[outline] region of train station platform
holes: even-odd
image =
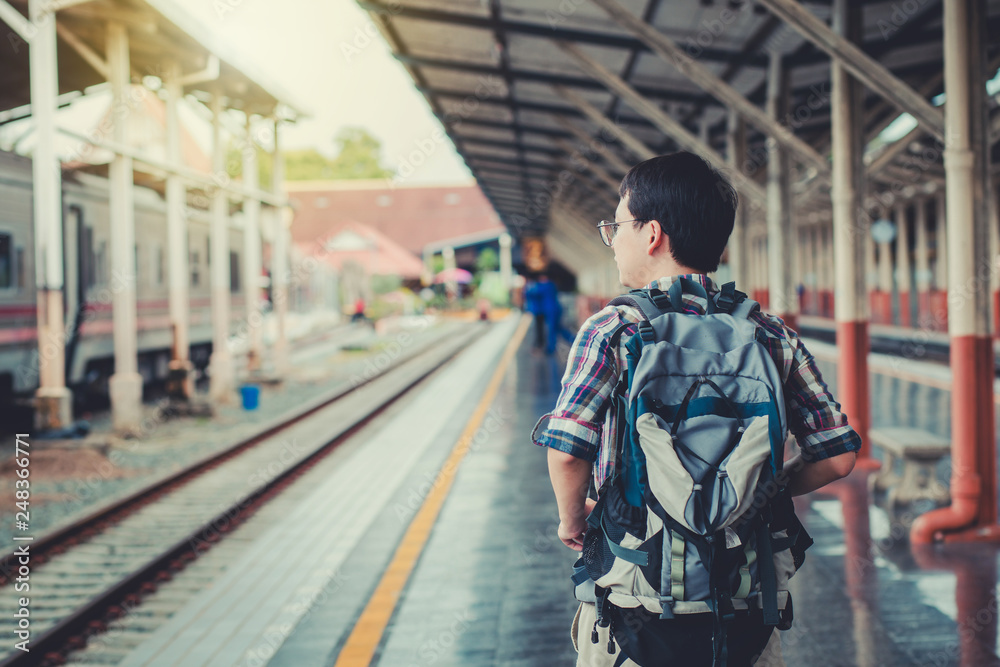
[[[569,629],[575,608],[568,575],[576,555],[556,539],[557,511],[547,475],[545,450],[531,445],[528,435],[538,416],[550,409],[558,394],[565,359],[531,350],[526,319],[511,317],[499,323],[423,388],[419,397],[383,422],[378,454],[356,451],[344,460],[340,485],[375,463],[388,473],[381,488],[356,484],[313,514],[314,531],[295,535],[301,520],[291,516],[271,533],[269,543],[250,544],[225,575],[193,599],[146,643],[124,659],[121,665],[267,665],[283,667],[377,665],[384,667],[436,666],[515,667],[575,665]],[[950,545],[917,551],[909,547],[906,528],[870,502],[864,478],[856,475],[797,501],[800,517],[815,541],[792,585],[796,621],[782,636],[785,664],[837,666],[1000,665],[997,655],[997,549],[978,545]],[[330,515],[369,517],[338,534],[317,528]],[[218,600],[239,590],[273,591],[224,608]],[[397,439],[406,432],[419,450],[408,457]],[[914,396],[906,386],[898,385],[894,405]],[[437,419],[419,421],[430,403],[439,406]]]

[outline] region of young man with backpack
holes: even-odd
[[[790,496],[808,493],[851,473],[860,442],[796,334],[729,284],[720,289],[706,274],[716,270],[733,226],[738,197],[728,182],[697,155],[685,152],[652,158],[633,167],[623,179],[615,219],[598,224],[604,242],[613,249],[621,283],[631,290],[588,319],[574,341],[554,411],[540,418],[531,438],[547,448],[549,471],[559,510],[558,538],[581,555],[572,575],[580,605],[572,630],[580,666],[669,665],[728,667],[782,664],[777,628],[788,628],[793,610],[787,584],[811,541],[796,518]],[[791,432],[800,452],[785,461],[785,438]],[[591,480],[599,493],[596,501],[588,497]]]

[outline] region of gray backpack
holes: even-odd
[[[696,282],[679,277],[667,293],[656,290],[634,290],[609,302],[637,307],[645,317],[635,334],[625,340],[624,366],[608,408],[616,411],[618,431],[615,474],[604,483],[594,508],[574,576],[580,599],[596,599],[599,626],[612,628],[608,651],[615,652],[614,639],[621,647],[620,663],[627,657],[641,665],[751,665],[777,627],[790,627],[792,606],[786,583],[802,562],[811,540],[795,517],[791,499],[780,484],[787,428],[781,378],[757,326],[748,318],[760,307],[728,283],[712,297]],[[709,307],[704,315],[685,313],[681,290],[704,297]],[[623,325],[612,338],[615,347],[627,324]]]

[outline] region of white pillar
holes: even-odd
[[[894,209],[894,216],[897,229],[896,248],[896,268],[895,273],[896,283],[900,298],[901,321],[903,325],[908,326],[912,324],[909,305],[910,294],[912,290],[911,265],[909,251],[909,231],[907,219],[907,204],[900,202]]]
[[[232,358],[229,348],[230,304],[231,292],[228,221],[228,195],[221,187],[217,187],[212,197],[210,238],[211,248],[211,258],[210,273],[213,345],[210,361],[210,398],[218,402],[230,402],[234,386]],[[212,96],[211,104],[213,139],[212,145],[213,157],[213,177],[218,184],[228,183],[228,177],[225,171],[225,147],[222,140],[221,117],[223,108],[220,90],[216,89]]]
[[[442,255],[444,263],[444,270],[453,273],[456,266],[454,249],[449,246],[442,249]],[[449,294],[457,299],[458,293],[458,284],[453,280],[448,280],[446,284],[446,289]]]
[[[287,372],[289,364],[289,356],[286,324],[288,307],[289,264],[288,260],[289,246],[290,209],[278,207],[275,211],[274,239],[272,250],[272,294],[274,302],[274,313],[277,324],[277,334],[273,350],[273,360],[276,373],[280,376]],[[274,146],[272,176],[272,192],[277,195],[282,194],[284,177],[284,162],[280,152],[279,133],[279,120],[273,119]]]
[[[513,274],[512,263],[512,253],[511,249],[512,243],[512,238],[509,233],[504,232],[499,236],[500,258],[500,265],[501,281],[507,294],[511,288]]]
[[[916,201],[915,206],[915,274],[917,291],[922,294],[927,292],[931,283],[931,277],[929,266],[927,222],[927,201],[921,198]]]
[[[261,201],[255,196],[247,196],[243,202],[244,218],[244,251],[243,256],[245,305],[249,340],[248,369],[250,373],[259,372],[262,358],[262,327],[263,321],[260,299],[260,281],[262,262],[261,254],[260,219]],[[247,115],[246,140],[243,153],[243,185],[254,192],[259,188],[259,178],[256,142],[254,143],[251,118]]]
[[[749,223],[748,206],[742,200],[736,211],[733,230],[728,243],[728,255],[732,279],[736,284],[738,290],[746,291],[750,289],[747,267],[746,230]],[[727,139],[727,162],[731,170],[742,170],[746,152],[746,126],[742,117],[735,110],[730,110],[728,118]]]
[[[39,384],[36,394],[36,428],[43,429],[66,427],[72,421],[70,392],[65,385],[65,343],[63,313],[63,238],[60,164],[55,149],[55,118],[58,81],[55,16],[46,9],[44,0],[30,0],[29,16],[37,31],[32,40],[29,53],[30,93],[36,136],[36,146],[33,158],[33,191],[38,342],[39,350]]]
[[[189,360],[189,311],[190,307],[189,288],[190,276],[189,272],[187,230],[185,211],[186,203],[186,188],[180,176],[174,173],[167,173],[166,180],[167,234],[169,273],[169,308],[173,339],[170,367],[172,390],[177,395],[189,398],[194,392],[192,366]],[[181,70],[179,63],[173,61],[168,63],[164,82],[167,95],[166,103],[166,155],[168,163],[179,166],[183,162],[179,114],[179,103],[184,93],[180,82]]]
[[[949,260],[948,243],[948,229],[946,213],[946,203],[945,194],[935,197],[936,215],[936,281],[936,288],[940,290],[947,290],[949,282],[948,264]]]
[[[790,193],[789,185],[790,167],[787,150],[772,137],[768,137],[766,143],[768,150],[767,195],[767,239],[769,310],[787,321],[794,328],[794,316],[798,311],[795,295],[791,283],[791,270],[788,252],[794,249],[794,240],[791,236]],[[784,117],[787,104],[787,75],[782,65],[782,57],[780,51],[771,52],[767,86],[767,106],[769,115],[779,121]]]
[[[143,380],[137,369],[137,332],[135,242],[133,189],[134,184],[132,158],[115,154],[110,165],[110,217],[111,291],[113,295],[113,334],[115,361],[115,373],[110,377],[109,390],[111,399],[113,427],[120,432],[136,431],[140,427]],[[130,110],[130,66],[128,37],[124,24],[108,23],[107,58],[111,83],[114,114],[113,141],[122,146],[129,146],[127,115],[120,110]]]

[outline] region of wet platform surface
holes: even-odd
[[[383,637],[374,664],[394,667],[398,665],[533,666],[574,665],[575,655],[568,633],[575,607],[567,574],[576,555],[556,540],[557,511],[547,476],[544,451],[530,444],[528,435],[537,418],[551,407],[559,391],[563,361],[531,351],[529,331],[493,405],[502,425],[469,453],[427,545]],[[863,477],[853,477],[797,501],[802,519],[815,541],[792,585],[796,620],[792,629],[781,634],[786,665],[862,666],[997,665],[997,547],[954,544],[914,553],[908,545],[906,523],[891,521],[883,510],[872,504]],[[947,436],[949,427],[949,392],[933,384],[934,370],[910,363],[898,374],[872,372],[875,425],[910,423]],[[271,665],[334,664],[339,643],[325,614],[344,616],[342,604],[332,603],[341,612],[319,609],[284,643]],[[381,544],[393,544],[389,516],[371,532]],[[835,384],[833,363],[821,359],[820,365],[831,385]],[[379,569],[372,557],[358,557],[359,569]],[[931,385],[909,381],[924,372],[932,379]],[[366,587],[359,581],[352,581],[355,596]]]
[[[455,476],[455,480],[410,575],[384,629],[375,629],[374,666],[551,666],[576,664],[568,629],[576,607],[568,575],[576,556],[556,539],[557,512],[547,474],[545,451],[529,443],[529,433],[537,418],[551,408],[557,396],[564,367],[562,358],[532,352],[530,330],[520,345]],[[997,665],[997,547],[956,544],[914,552],[907,541],[906,515],[894,522],[870,500],[863,476],[852,477],[797,501],[800,516],[815,541],[792,585],[796,621],[792,629],[781,634],[786,665],[861,666]],[[231,663],[291,666],[370,664],[346,660],[344,649],[418,509],[439,481],[439,472],[487,388],[488,378],[482,374],[428,448],[374,514],[373,519],[321,591],[311,609],[258,660]],[[895,365],[873,374],[874,424],[908,423],[948,435],[948,394],[931,368]],[[819,362],[827,380],[834,385],[834,365],[826,360]],[[930,384],[912,381],[923,372],[933,379]],[[515,331],[509,321],[496,326]]]

